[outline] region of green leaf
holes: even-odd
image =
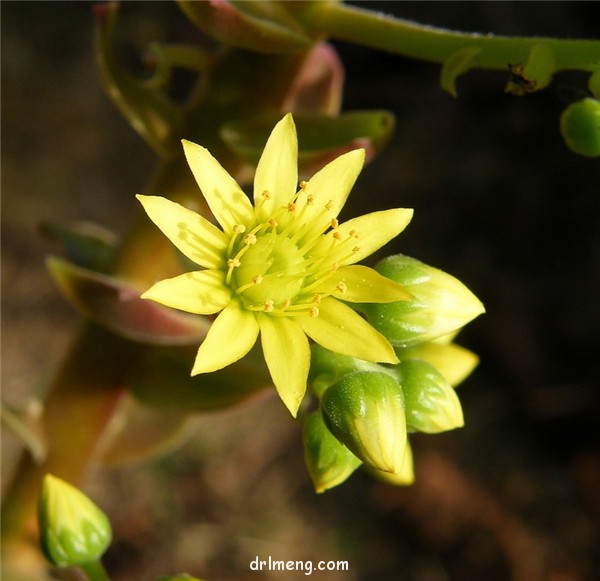
[[[336,117],[316,115],[294,115],[299,141],[299,162],[301,175],[309,176],[328,162],[345,152],[362,147],[366,149],[367,160],[371,159],[384,148],[391,137],[394,127],[394,118],[391,113],[384,111],[371,111],[369,112],[349,112]],[[221,136],[228,146],[236,153],[253,164],[257,164],[260,157],[266,140],[273,126],[279,120],[279,114],[275,113],[242,121],[229,123],[222,127]]]
[[[197,344],[204,338],[210,323],[206,318],[182,313],[147,300],[141,299],[139,290],[118,279],[76,266],[61,258],[48,257],[47,265],[58,286],[69,301],[84,315],[114,332],[128,339],[154,344]]]
[[[46,237],[60,245],[65,256],[68,260],[76,265],[100,272],[107,272],[110,267],[117,243],[116,236],[110,231],[98,225],[87,222],[78,222],[66,225],[51,223],[42,223],[41,228],[42,232]]]
[[[137,79],[127,72],[116,60],[113,53],[113,39],[118,8],[118,3],[96,5],[94,11],[96,18],[96,40],[95,45],[97,62],[105,89],[109,97],[131,125],[160,156],[167,156],[175,151],[179,151],[179,140],[183,134],[183,110],[177,106],[159,89],[154,86],[152,82]]]
[[[187,410],[169,410],[152,408],[143,405],[137,400],[132,397],[128,397],[119,405],[119,410],[106,435],[100,461],[103,466],[112,467],[148,459],[163,455],[176,448],[186,440],[195,428],[199,418],[191,416]]]
[[[192,377],[190,375],[197,348],[190,347],[155,347],[147,351],[129,380],[128,388],[137,399],[146,405],[163,410],[180,410],[201,411],[227,408],[243,401],[262,390],[273,385],[259,348],[255,347],[247,356],[221,370]]]
[[[202,2],[186,0],[178,0],[179,7],[194,25],[210,37],[226,45],[266,54],[283,54],[305,50],[311,46],[312,40],[305,33],[298,23],[282,4],[275,2],[251,1],[238,2],[222,0],[213,0],[209,2]]]

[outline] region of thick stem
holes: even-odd
[[[24,454],[11,485],[4,499],[2,514],[2,544],[5,560],[24,559],[23,555],[30,552],[27,548],[38,544],[36,509],[41,481],[45,474],[51,473],[76,485],[80,483],[97,452],[101,439],[123,396],[127,371],[139,352],[141,346],[120,338],[91,323],[85,323],[73,349],[63,364],[52,385],[45,406],[44,425],[48,438],[48,453],[44,461],[38,465],[28,453]]]
[[[80,567],[86,574],[89,581],[110,581],[110,579],[106,572],[103,565],[102,565],[101,561],[96,561]]]
[[[458,51],[467,48],[477,48],[481,50],[471,61],[471,68],[506,70],[508,63],[516,64],[525,63],[533,46],[541,43],[549,47],[554,54],[554,71],[569,69],[591,71],[598,70],[600,58],[600,42],[595,40],[578,40],[528,37],[508,37],[474,33],[463,33],[422,25],[371,11],[336,3],[318,3],[311,12],[310,29],[312,33],[335,39],[389,51],[420,60],[442,63]]]

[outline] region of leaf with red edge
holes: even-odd
[[[119,335],[131,340],[154,344],[197,344],[204,338],[210,325],[209,319],[183,313],[140,298],[141,291],[116,278],[76,266],[65,260],[57,257],[48,257],[47,265],[58,286],[66,297],[82,314]]]

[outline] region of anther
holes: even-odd
[[[337,285],[336,286],[336,290],[342,294],[345,294],[347,291],[347,286],[343,281],[339,281]]]
[[[315,306],[316,307],[312,307],[310,311],[310,317],[313,318],[317,318],[319,315],[319,308]]]
[[[245,226],[240,224],[237,224],[233,226],[233,232],[236,234],[240,234],[244,232],[245,232],[246,228]]]
[[[329,200],[325,205],[325,209],[329,211],[333,208],[333,200]]]
[[[287,208],[288,212],[292,213],[295,212],[296,208],[296,204],[294,202],[290,202],[289,204],[288,202]]]
[[[284,303],[282,305],[282,310],[285,310],[290,306],[291,302],[289,298],[287,299],[285,299]]]
[[[264,190],[261,195],[264,200],[268,200],[272,198],[271,197],[270,193],[266,190]]]
[[[274,218],[270,218],[272,219],[269,219],[268,223],[273,229],[277,228],[278,224],[278,223]]]
[[[255,235],[253,234],[248,234],[248,235],[244,237],[243,243],[248,246],[251,245],[255,244],[257,241],[257,239]]]
[[[238,267],[242,264],[241,263],[238,258],[231,258],[227,260],[227,264],[229,268],[233,268]]]
[[[332,229],[333,228],[337,228],[339,226],[339,222],[336,218],[332,218],[330,224]]]
[[[314,197],[312,194],[309,194],[308,196],[307,194],[306,205],[312,205],[314,202]]]
[[[254,285],[258,285],[262,283],[263,279],[263,276],[261,275],[257,275],[252,278],[252,282]]]
[[[360,250],[360,246],[354,246],[356,247],[352,248],[352,253],[356,253],[355,254],[359,252]]]
[[[267,300],[264,304],[264,311],[267,312],[272,312],[274,309],[274,302],[271,300]]]
[[[358,238],[359,236],[356,230],[353,229],[348,232],[349,236],[349,237]]]
[[[307,185],[307,182],[303,180],[299,182],[299,187],[302,191],[303,190],[306,188]]]
[[[334,234],[332,235],[335,240],[339,240],[338,241],[342,239],[342,237],[339,232],[335,231],[337,232],[332,233]]]
[[[315,294],[313,297],[312,301],[315,306],[320,304],[322,299],[322,295],[319,294]]]

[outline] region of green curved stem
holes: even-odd
[[[508,64],[525,63],[532,48],[541,43],[549,47],[554,55],[554,71],[569,69],[592,71],[600,69],[600,41],[526,37],[509,37],[475,33],[464,33],[423,25],[374,12],[338,3],[318,3],[312,12],[309,27],[313,33],[331,38],[389,51],[420,60],[442,63],[454,54],[466,48],[480,49],[470,62],[471,68],[506,70]]]
[[[89,581],[111,581],[101,561],[96,561],[91,563],[81,566],[81,568],[85,573]]]

